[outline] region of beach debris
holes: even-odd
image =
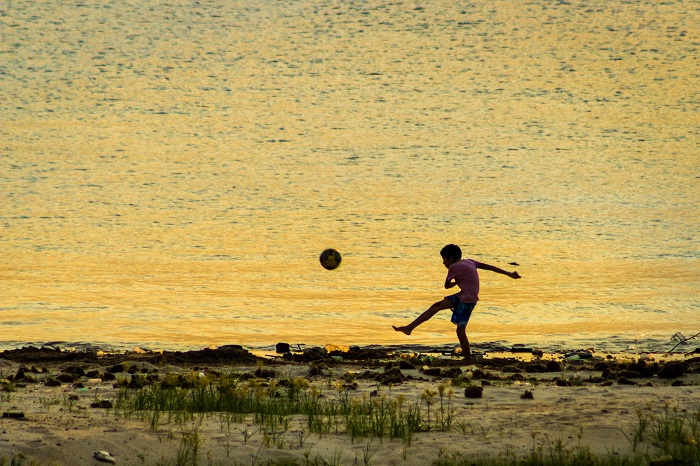
[[[568,361],[575,360],[580,360],[589,359],[593,358],[593,354],[587,351],[576,351],[578,352],[573,352],[565,354],[565,358],[564,359]]]
[[[532,353],[533,349],[533,348],[518,344],[511,346],[510,352],[515,353]]]
[[[525,391],[520,397],[522,399],[534,399],[534,395],[533,395],[532,391],[526,390]]]
[[[342,345],[326,344],[324,348],[327,353],[336,352],[334,351],[346,353],[350,351],[350,347]]]
[[[483,386],[472,385],[465,388],[464,394],[466,398],[482,398],[483,394]]]
[[[116,462],[115,458],[108,452],[106,451],[95,451],[93,455],[96,460],[110,463],[115,464]]]
[[[286,343],[280,342],[276,344],[276,348],[275,349],[276,353],[281,354],[290,353],[291,351],[291,347],[289,343]]]
[[[700,336],[700,332],[696,333],[696,334],[689,337],[685,337],[684,335],[679,332],[678,332],[672,336],[670,340],[672,341],[676,341],[677,343],[672,349],[667,352],[667,354],[673,352],[677,347],[686,343],[687,341],[692,340],[696,340]]]

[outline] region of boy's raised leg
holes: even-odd
[[[435,314],[441,310],[450,309],[452,306],[449,300],[445,298],[441,301],[437,302],[432,305],[412,322],[408,325],[399,327],[393,326],[394,330],[402,332],[410,336],[412,332],[416,327],[432,318]]]

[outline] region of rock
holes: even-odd
[[[63,371],[63,373],[76,375],[79,376],[85,376],[85,372],[81,367],[75,366],[67,366]]]
[[[60,386],[63,384],[58,380],[54,378],[50,378],[52,379],[48,379],[45,383],[45,386],[53,387]]]
[[[639,372],[627,369],[628,370],[624,370],[619,373],[620,377],[631,379],[634,378],[639,378],[642,376]]]
[[[525,371],[528,373],[542,373],[549,372],[546,365],[541,364],[537,363],[533,363],[526,366],[525,367]]]
[[[528,390],[524,390],[526,391],[519,397],[522,399],[534,399],[534,396],[532,392]]]
[[[312,365],[309,370],[309,375],[312,376],[323,376],[330,375],[330,371],[326,366],[322,364],[317,364],[319,365]]]
[[[483,386],[472,385],[465,388],[464,394],[466,398],[482,398],[483,394]]]
[[[416,368],[417,367],[413,364],[407,361],[403,360],[402,359],[399,363],[399,368],[409,370],[415,370]]]
[[[546,371],[549,372],[560,372],[563,370],[562,365],[557,361],[551,360],[547,362],[546,367]]]
[[[572,385],[570,381],[561,379],[556,379],[555,381],[555,385],[559,387],[571,387]]]
[[[302,359],[307,362],[312,361],[320,360],[321,359],[325,359],[327,355],[325,349],[317,347],[312,347],[314,348],[309,348],[304,350],[302,355]]]
[[[291,348],[289,344],[281,342],[276,344],[276,353],[281,354],[287,353],[291,352]]]
[[[454,367],[449,369],[445,369],[441,372],[444,377],[448,377],[453,379],[463,375],[462,371],[459,367]]]
[[[62,373],[56,376],[55,379],[63,383],[73,383],[76,379],[74,375],[70,374]]]
[[[424,374],[430,376],[441,376],[441,369],[439,368],[431,368],[425,367],[420,371]]]
[[[125,369],[124,365],[120,364],[117,364],[107,369],[106,372],[113,374],[118,373],[124,372],[126,370]]]
[[[102,378],[102,376],[99,370],[91,370],[86,372],[85,376],[89,378]]]
[[[516,381],[526,381],[527,379],[523,374],[519,373],[515,373],[508,377],[509,380]]]
[[[685,374],[686,368],[684,363],[680,361],[671,361],[666,364],[660,369],[658,373],[658,377],[668,379],[681,377]]]
[[[637,385],[636,382],[635,382],[624,377],[620,377],[617,382],[618,382],[619,385]]]
[[[275,376],[275,371],[272,369],[257,368],[254,373],[255,376],[261,378],[271,378]]]
[[[614,371],[609,368],[605,368],[602,373],[601,376],[606,379],[613,380],[617,379],[618,378],[618,374]]]
[[[102,380],[107,381],[111,381],[116,380],[116,376],[112,373],[106,372],[108,373],[103,374],[102,379]]]
[[[91,403],[90,407],[92,408],[103,409],[111,409],[113,408],[113,404],[111,401],[107,400],[100,400],[100,401],[92,403]]]
[[[515,365],[510,365],[512,366],[506,366],[501,368],[501,372],[506,373],[518,373],[522,372],[522,369]]]
[[[24,412],[5,412],[2,414],[2,418],[16,419],[23,420],[25,419],[25,415]]]
[[[676,380],[672,382],[671,386],[673,387],[684,386],[686,385],[684,381],[680,380]]]

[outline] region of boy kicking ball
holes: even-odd
[[[472,259],[462,259],[462,252],[458,245],[449,244],[440,251],[444,264],[448,271],[444,286],[448,289],[459,286],[460,292],[446,297],[432,305],[412,322],[407,325],[399,327],[393,326],[394,330],[410,335],[414,329],[434,316],[437,312],[447,309],[452,309],[451,322],[457,326],[456,332],[460,343],[465,364],[470,365],[475,364],[470,352],[469,342],[466,333],[466,327],[472,312],[478,300],[479,286],[479,277],[476,269],[488,270],[517,279],[521,278],[517,272],[508,272],[494,266],[478,262]]]

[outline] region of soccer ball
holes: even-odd
[[[337,250],[333,249],[325,249],[321,254],[319,258],[320,263],[325,269],[330,270],[336,269],[340,264],[342,259],[340,254]]]

